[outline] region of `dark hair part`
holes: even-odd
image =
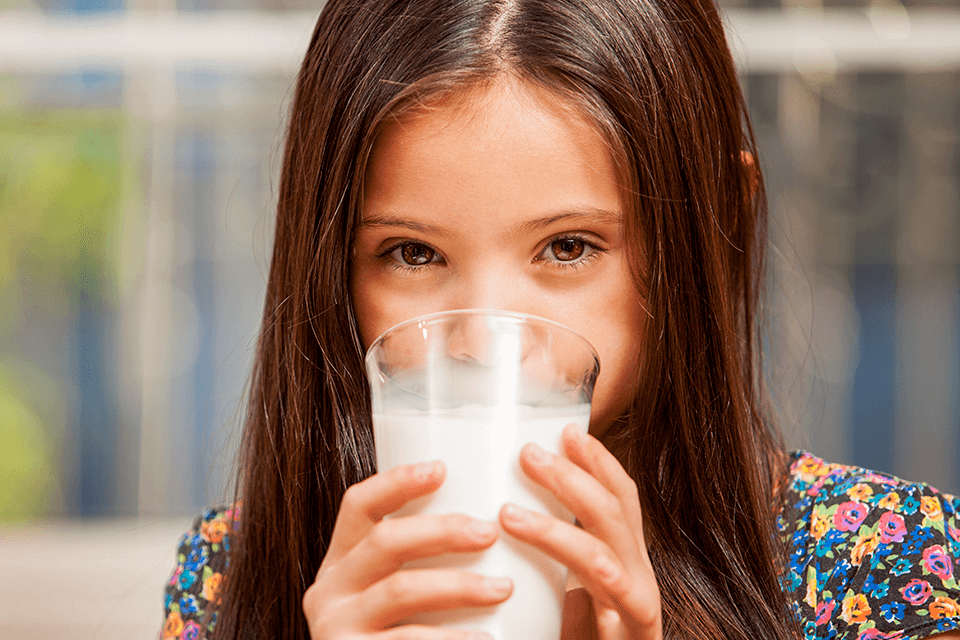
[[[585,113],[608,139],[628,198],[624,227],[636,254],[634,277],[649,315],[632,411],[618,423],[611,445],[639,487],[650,554],[660,585],[666,637],[757,639],[794,637],[794,625],[777,578],[783,563],[775,525],[786,458],[766,410],[760,376],[757,320],[766,238],[766,205],[759,170],[740,155],[757,153],[720,17],[711,0],[330,0],[323,10],[297,81],[281,178],[273,254],[241,458],[242,523],[234,542],[216,638],[309,638],[300,601],[322,562],[345,489],[376,471],[361,346],[349,294],[350,258],[367,158],[380,128],[392,117],[427,100],[483,85],[507,74],[553,92]]]

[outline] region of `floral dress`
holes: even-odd
[[[220,587],[229,565],[229,532],[239,526],[240,508],[210,509],[196,519],[190,530],[182,536],[178,544],[177,567],[166,586],[164,603],[165,620],[161,635],[162,639],[195,640],[206,638],[215,626]]]
[[[781,573],[781,586],[790,597],[805,640],[915,640],[960,627],[960,589],[953,566],[960,557],[960,535],[957,518],[960,500],[923,484],[911,483],[856,467],[828,463],[805,452],[792,453],[785,505],[776,522],[788,552],[787,565]],[[193,640],[207,637],[215,625],[220,586],[229,566],[229,534],[239,526],[240,508],[219,508],[203,513],[179,542],[178,565],[166,587],[162,639]]]
[[[915,640],[960,626],[960,588],[953,567],[960,555],[960,531],[957,527],[958,499],[923,484],[911,483],[856,467],[828,463],[808,453],[793,453],[786,506],[777,521],[790,556],[780,583],[791,598],[805,639],[875,640],[880,639]]]

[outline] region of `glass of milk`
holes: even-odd
[[[573,516],[548,492],[531,481],[519,467],[519,449],[529,441],[558,454],[562,430],[572,422],[587,431],[594,383],[599,372],[599,359],[593,347],[577,333],[555,322],[524,314],[486,310],[458,310],[422,316],[389,329],[370,345],[365,361],[372,394],[373,424],[378,467],[382,472],[398,465],[441,459],[447,467],[446,480],[436,492],[407,504],[396,516],[418,513],[460,513],[496,523],[501,505],[510,502],[573,522]],[[449,554],[409,563],[405,566],[459,568],[489,576],[508,576],[514,581],[513,594],[498,606],[422,613],[407,621],[484,631],[498,640],[555,640],[559,637],[567,569],[538,550],[502,532],[495,545],[479,553]]]

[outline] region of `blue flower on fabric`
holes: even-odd
[[[885,598],[889,590],[889,584],[886,582],[877,582],[872,574],[869,573],[863,587],[863,591],[872,598],[879,599]]]
[[[919,508],[921,504],[919,500],[915,496],[911,494],[904,501],[901,508],[901,512],[906,515],[912,515],[916,513]]]
[[[822,640],[832,640],[837,637],[838,633],[833,622],[832,621],[828,624],[825,635],[822,636]]]
[[[933,534],[928,527],[918,525],[911,531],[904,547],[904,554],[913,555],[920,553],[926,541],[933,538]]]
[[[852,565],[848,559],[842,558],[834,567],[830,575],[830,578],[835,581],[840,581],[845,584],[849,578],[849,572],[852,568]]]
[[[831,529],[817,542],[815,552],[818,557],[823,557],[831,550],[834,545],[845,540],[847,536],[842,532],[836,529]]]
[[[803,581],[800,575],[795,571],[791,570],[787,579],[786,584],[789,591],[794,591],[800,587]]]
[[[889,602],[880,606],[880,614],[886,621],[891,623],[898,622],[903,618],[905,611],[905,607],[902,603],[896,602]]]
[[[804,636],[805,640],[814,640],[816,637],[816,624],[812,621],[808,621],[804,627]]]
[[[188,570],[181,573],[178,581],[177,588],[183,591],[189,590],[197,580],[197,573],[194,571]]]
[[[913,564],[907,557],[901,557],[891,570],[892,575],[899,577],[908,573],[913,568]]]
[[[208,549],[204,546],[199,547],[194,547],[190,552],[184,564],[185,569],[192,571],[199,571],[206,564],[208,556]]]
[[[179,602],[181,615],[195,614],[199,611],[196,597],[192,595],[187,595],[182,597]]]
[[[171,606],[173,601],[173,597],[171,593],[167,593],[165,594],[164,603],[164,609],[168,611]]]
[[[944,631],[951,630],[957,628],[957,624],[954,618],[944,618],[939,621],[937,627],[938,631]]]
[[[195,533],[190,540],[190,545],[195,549],[201,547],[205,541],[200,533]]]

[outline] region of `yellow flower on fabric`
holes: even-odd
[[[224,519],[219,517],[207,522],[202,522],[200,529],[201,536],[206,540],[212,543],[218,543],[222,542],[224,536],[228,531],[228,526]]]
[[[960,615],[960,605],[953,599],[941,596],[936,598],[929,606],[929,611],[931,618],[936,619]]]
[[[817,605],[817,585],[816,574],[814,573],[808,581],[807,586],[806,596],[804,600],[810,607],[815,609]]]
[[[840,616],[847,624],[858,624],[866,622],[871,613],[871,609],[864,594],[851,594],[844,599]]]
[[[867,502],[873,495],[873,488],[864,483],[858,483],[847,491],[847,494],[852,500],[860,502]]]
[[[891,491],[878,501],[878,507],[890,510],[896,510],[900,505],[900,496],[895,492]]]
[[[857,540],[851,553],[851,561],[854,566],[860,566],[865,557],[874,551],[880,542],[880,532],[875,532],[874,534],[861,536]]]
[[[163,630],[163,638],[177,638],[184,628],[184,623],[178,611],[171,611],[166,619]]]
[[[926,518],[932,521],[938,521],[942,520],[943,515],[940,502],[938,498],[934,496],[923,496],[921,499],[920,511],[926,516]]]
[[[829,468],[822,460],[814,457],[806,457],[798,462],[796,469],[801,475],[809,477],[817,477],[825,474]]]
[[[211,575],[203,581],[201,597],[209,602],[215,603],[219,603],[219,593],[223,578],[222,574],[218,572]]]
[[[814,514],[811,524],[811,534],[814,539],[820,540],[830,527],[829,518],[818,510]]]

